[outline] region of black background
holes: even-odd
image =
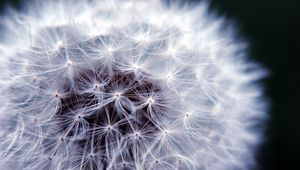
[[[220,15],[224,15],[233,20],[237,23],[238,30],[247,40],[251,45],[250,51],[253,59],[262,64],[271,72],[270,76],[263,81],[266,89],[266,94],[271,101],[271,108],[269,112],[269,120],[267,126],[267,130],[265,134],[266,142],[261,146],[260,151],[257,157],[261,170],[299,170],[300,168],[300,89],[299,83],[300,75],[300,62],[296,60],[300,57],[300,19],[299,15],[300,9],[300,0],[211,0],[211,7]],[[3,11],[8,3],[16,7],[20,4],[21,0],[2,0],[0,3],[0,10]]]

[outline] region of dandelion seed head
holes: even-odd
[[[68,169],[192,169],[214,170],[227,169],[250,169],[255,167],[255,152],[261,140],[261,130],[254,127],[263,123],[267,106],[263,94],[263,89],[257,82],[267,74],[263,68],[248,59],[246,43],[236,39],[234,28],[225,19],[216,17],[208,8],[207,1],[195,4],[180,4],[177,0],[173,5],[161,0],[145,1],[128,0],[76,1],[47,0],[42,2],[33,1],[20,11],[11,10],[1,17],[0,64],[0,168],[5,169],[55,169],[59,170]]]

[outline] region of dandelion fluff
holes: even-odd
[[[249,169],[255,166],[255,151],[261,140],[261,132],[254,127],[263,122],[265,115],[265,104],[262,94],[262,89],[257,83],[265,74],[264,70],[247,59],[246,43],[237,40],[233,28],[222,19],[208,12],[208,5],[204,2],[196,4],[166,4],[162,1],[107,0],[97,1],[49,1],[35,1],[24,7],[22,13],[10,9],[1,19],[0,66],[0,165],[1,169],[21,169],[25,170],[40,169],[87,169],[91,170],[102,169],[195,169],[211,170],[230,169]]]

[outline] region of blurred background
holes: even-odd
[[[218,12],[218,15],[227,17],[233,20],[237,23],[239,33],[251,44],[250,53],[254,60],[263,65],[271,72],[270,76],[263,81],[266,90],[266,94],[270,99],[272,104],[269,113],[269,120],[266,126],[267,129],[264,135],[266,140],[260,148],[257,157],[259,164],[259,169],[264,170],[300,170],[300,83],[300,65],[297,61],[300,56],[300,0],[210,0],[212,9]],[[3,11],[8,4],[18,8],[21,0],[0,0],[0,13],[3,13]],[[188,0],[195,2],[201,0]]]

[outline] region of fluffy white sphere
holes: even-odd
[[[261,88],[256,82],[265,75],[265,71],[247,59],[246,44],[236,38],[233,27],[207,11],[208,7],[206,3],[188,4],[177,3],[167,4],[159,0],[121,0],[49,1],[36,1],[19,12],[12,10],[2,17],[0,49],[0,154],[0,169],[21,169],[25,170],[40,169],[62,170],[69,169],[176,169],[219,170],[248,169],[255,166],[254,152],[261,140],[261,129],[254,128],[264,121],[266,107]]]

